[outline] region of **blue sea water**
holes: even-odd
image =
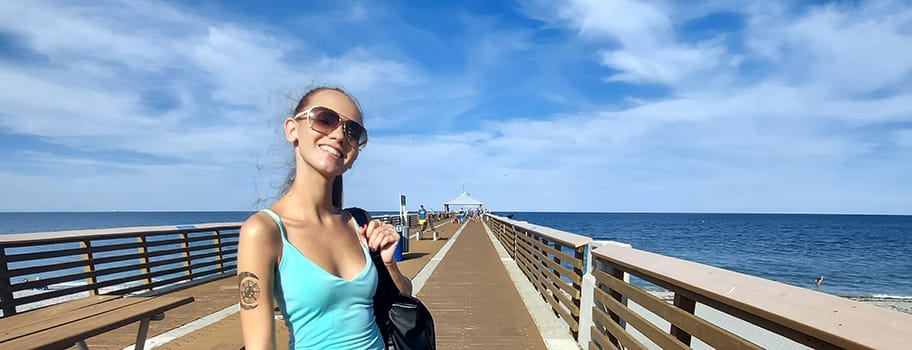
[[[676,213],[561,213],[515,212],[514,219],[588,236],[601,240],[613,240],[631,244],[634,248],[701,263],[832,294],[846,296],[872,296],[912,298],[912,216],[788,214],[698,214]],[[825,276],[823,284],[819,287],[815,284],[816,277]]]
[[[254,212],[244,211],[214,211],[204,212],[182,211],[169,212],[165,211],[136,212],[128,211],[122,212],[0,212],[0,234],[25,233],[122,227],[145,226],[174,226],[222,222],[243,222]],[[371,213],[375,216],[393,214],[398,212],[390,212],[380,211]]]
[[[512,218],[604,240],[612,240],[629,243],[635,248],[710,265],[794,285],[846,296],[888,296],[912,298],[912,216],[785,214],[580,213],[516,212]],[[0,213],[0,234],[118,227],[183,225],[216,222],[242,222],[252,212],[56,212],[52,213]],[[818,288],[813,282],[821,275],[825,276],[824,284]]]
[[[42,232],[140,226],[163,226],[221,222],[242,222],[253,213],[236,211],[218,212],[190,212],[182,211],[180,212],[48,212],[0,213],[0,234]]]

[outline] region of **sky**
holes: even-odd
[[[912,214],[912,4],[908,1],[657,1],[565,0],[500,1],[474,0],[454,2],[416,1],[198,1],[1,1],[0,11],[0,211],[257,210],[274,201],[292,160],[291,147],[282,136],[280,126],[302,94],[316,85],[340,86],[361,103],[371,140],[345,178],[345,204],[375,210],[397,210],[399,194],[406,194],[411,211],[422,203],[435,210],[464,190],[496,211],[816,213]]]

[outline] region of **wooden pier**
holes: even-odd
[[[534,322],[518,294],[481,222],[446,223],[436,229],[441,234],[437,241],[426,239],[409,241],[409,252],[405,253],[399,269],[414,279],[424,267],[432,268],[430,263],[447,243],[451,243],[441,260],[434,261],[433,272],[425,281],[416,280],[417,296],[427,305],[434,315],[439,349],[546,349]],[[152,322],[149,332],[150,345],[157,349],[239,349],[243,344],[236,304],[238,292],[235,278],[228,277],[173,292],[168,294],[193,296],[196,301],[166,314],[165,320]],[[131,345],[136,331],[132,325],[86,340],[89,349],[119,350]],[[208,325],[201,326],[173,339],[167,333],[192,322],[224,310],[225,318]],[[278,344],[287,343],[287,331],[282,320],[276,320]],[[162,334],[169,338],[167,343],[158,344]]]
[[[500,217],[488,216],[486,221],[438,222],[439,240],[414,240],[415,228],[399,268],[413,279],[416,295],[426,303],[435,318],[438,349],[688,349],[692,348],[793,349],[805,348],[864,349],[904,349],[912,340],[912,316],[833,296],[691,262],[640,251],[616,242],[597,242],[588,237]],[[129,252],[101,259],[134,259],[138,249],[142,275],[128,278],[153,283],[152,275],[161,274],[169,279],[178,270],[190,281],[182,288],[164,292],[168,297],[193,298],[193,302],[166,312],[165,319],[151,322],[145,347],[161,349],[240,349],[243,345],[237,306],[238,290],[234,276],[232,254],[236,253],[236,225],[214,224],[190,228],[134,228],[78,234],[29,234],[18,237],[0,237],[0,283],[6,282],[0,304],[5,312],[29,314],[13,293],[34,286],[35,282],[11,283],[26,272],[51,268],[21,264],[61,254],[54,252],[15,251],[22,247],[79,242],[80,248],[64,249],[64,253],[84,256],[85,272],[74,272],[72,276],[88,278],[87,284],[71,288],[98,294],[93,285],[106,283],[99,278],[109,273],[122,273],[122,268],[98,268],[92,260],[93,253],[121,248]],[[89,348],[119,350],[133,346],[138,324],[131,324],[85,340]],[[671,291],[674,300],[663,300],[628,283],[631,275]],[[276,330],[280,349],[287,341],[287,330],[277,311]],[[179,260],[154,251],[155,245],[184,255]],[[181,260],[176,268],[154,259],[158,256],[166,261]],[[128,291],[142,290],[142,285],[132,284]],[[113,243],[97,243],[112,237],[120,240]],[[0,336],[0,349],[6,348]],[[146,237],[160,235],[162,240]],[[136,243],[122,243],[135,238]]]

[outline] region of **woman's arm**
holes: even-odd
[[[400,292],[411,296],[413,287],[411,280],[400,271],[394,257],[395,246],[399,243],[400,237],[397,233],[389,237],[382,234],[388,231],[396,232],[392,225],[388,224],[382,224],[378,221],[373,220],[369,213],[366,214],[369,223],[366,229],[365,236],[369,247],[373,250],[380,249],[383,261],[394,283]]]
[[[280,251],[281,243],[277,225],[264,213],[257,213],[249,218],[242,226],[240,232],[237,258],[240,316],[245,348],[249,350],[270,349],[276,349],[273,303],[273,286],[275,266]]]
[[[399,270],[397,263],[393,260],[390,264],[385,261],[384,260],[384,264],[389,272],[396,286],[400,292],[406,294],[411,295],[413,287],[412,285],[412,281]]]

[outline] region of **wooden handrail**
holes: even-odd
[[[594,260],[606,271],[617,269],[665,288],[682,297],[730,315],[813,348],[870,349],[906,349],[912,342],[912,315],[898,312],[836,296],[701,264],[622,246],[608,245],[592,251]],[[597,278],[601,285],[624,294],[624,289],[604,276]],[[677,323],[667,319],[673,326],[684,327],[683,323]],[[627,290],[626,294],[630,296],[633,291]],[[713,339],[703,340],[709,344]]]
[[[912,315],[902,313],[840,297],[701,264],[635,249],[623,244],[609,244],[590,250],[591,256],[585,264],[592,273],[584,275],[580,284],[576,278],[567,278],[568,268],[582,272],[566,252],[569,248],[582,253],[593,243],[590,238],[529,223],[488,215],[492,231],[526,276],[559,317],[565,320],[572,333],[578,330],[582,348],[613,349],[617,348],[642,349],[655,347],[689,349],[693,338],[719,349],[761,349],[767,342],[833,349],[906,349],[912,341]],[[664,301],[630,283],[627,276],[633,276],[673,292],[673,302]],[[704,312],[727,314],[727,321],[711,321],[700,316]],[[730,331],[728,322],[744,322],[744,330]],[[583,298],[566,299],[579,290]],[[634,327],[641,336],[634,336],[629,327]],[[636,309],[628,307],[628,300],[636,305]],[[580,306],[578,314],[570,304]],[[658,328],[654,322],[665,325]],[[574,288],[566,287],[571,281]]]
[[[592,241],[591,237],[581,235],[534,224],[524,221],[519,221],[507,218],[489,214],[485,214],[495,219],[494,220],[499,221],[506,225],[511,225],[515,227],[530,231],[533,231],[550,238],[551,240],[562,243],[563,245],[575,248],[579,248],[588,244]]]
[[[119,294],[146,291],[202,278],[227,277],[236,269],[236,259],[240,222],[227,222],[172,226],[146,226],[28,233],[0,235],[0,310],[4,316],[13,315],[25,308],[31,308],[30,303],[52,303],[76,293],[103,294]],[[376,216],[381,221],[399,224],[399,215]],[[417,225],[416,214],[409,214],[407,225]],[[37,282],[33,277],[41,274],[43,279]],[[51,285],[54,290],[42,290]]]
[[[168,226],[146,226],[98,229],[60,231],[28,233],[6,234],[0,235],[0,246],[7,247],[30,246],[38,244],[49,244],[59,242],[68,242],[75,241],[72,237],[79,237],[79,239],[107,239],[128,237],[132,238],[141,233],[147,233],[156,235],[172,233],[189,232],[207,232],[225,229],[239,229],[241,222],[232,222],[230,223],[209,223],[192,225]]]
[[[564,320],[574,335],[579,331],[581,287],[585,253],[591,238],[567,232],[492,215],[486,213],[487,223],[494,227],[495,236],[501,243],[516,262],[520,269],[558,316]]]
[[[132,227],[0,235],[0,284],[3,288],[0,305],[4,317],[34,307],[32,303],[50,304],[77,293],[102,294],[120,294],[151,291],[160,287],[172,287],[184,282],[233,276],[236,265],[237,246],[241,222],[172,226]],[[42,274],[42,280],[38,281],[29,277]]]

